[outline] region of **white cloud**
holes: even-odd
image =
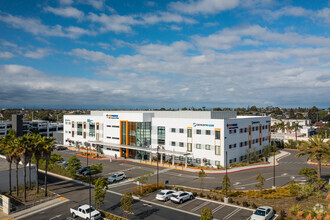
[[[73,0],[59,0],[59,3],[62,5],[69,5],[73,4]]]
[[[78,0],[78,2],[82,4],[86,4],[91,6],[95,8],[95,9],[102,10],[104,9],[105,5],[105,0]]]
[[[0,21],[7,23],[7,24],[12,26],[15,28],[22,29],[27,32],[31,33],[35,35],[50,36],[62,37],[77,38],[84,34],[89,35],[93,35],[94,33],[93,31],[85,30],[81,28],[71,26],[66,28],[59,25],[49,26],[42,24],[40,20],[39,19],[29,18],[24,18],[19,16],[15,16],[8,14],[0,14]]]
[[[176,11],[188,14],[195,14],[199,13],[208,14],[213,14],[217,13],[221,11],[229,10],[239,6],[240,1],[238,0],[229,0],[231,1],[225,0],[189,0],[187,3],[183,2],[173,2],[169,4],[169,8]]]
[[[4,51],[6,52],[0,52],[0,59],[9,59],[15,56],[13,55],[15,54],[13,54],[9,52]]]
[[[54,8],[49,6],[43,9],[47,12],[50,12],[56,15],[58,15],[64,17],[70,17],[75,18],[80,20],[83,19],[84,15],[85,14],[81,11],[75,8],[71,7],[59,8]]]
[[[329,24],[330,24],[330,8],[324,8],[324,9],[317,11],[316,16],[317,17],[323,19],[324,19],[324,21]]]
[[[214,34],[210,35],[206,37],[195,36],[194,39],[198,45],[202,48],[207,48],[219,50],[225,50],[244,45],[250,45],[254,46],[263,45],[282,45],[289,46],[302,45],[325,46],[330,46],[330,38],[314,36],[312,35],[301,35],[294,32],[279,33],[271,31],[258,25],[254,25],[252,26],[247,26],[230,28],[224,29]]]
[[[36,49],[38,50],[33,51],[29,51],[24,54],[24,56],[29,58],[40,59],[48,55],[49,53],[49,49],[41,48]]]
[[[15,48],[17,47],[17,44],[11,43],[13,42],[3,41],[2,44],[3,46]]]

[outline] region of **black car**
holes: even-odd
[[[82,175],[86,176],[91,175],[93,175],[97,173],[97,170],[93,169],[88,169],[90,168],[86,169],[86,170],[82,172]]]
[[[56,145],[58,146],[55,146],[55,148],[57,151],[62,150],[67,150],[68,148],[64,146],[60,145]]]
[[[84,172],[88,169],[90,168],[88,167],[82,167],[80,168],[76,171],[80,174],[84,174],[82,173]]]

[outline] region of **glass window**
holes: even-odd
[[[163,126],[158,126],[157,130],[159,131],[157,131],[158,137],[158,142],[156,143],[161,144],[165,144],[165,127]]]
[[[82,134],[82,123],[81,122],[77,122],[77,135],[81,136]]]
[[[232,134],[232,130],[229,130],[229,134]]]
[[[232,147],[232,145],[229,145],[229,149],[233,148]]]
[[[217,145],[215,147],[215,153],[216,155],[220,155],[220,147],[221,146]]]
[[[200,164],[201,163],[201,159],[200,158],[196,158],[196,163]]]
[[[206,130],[205,133],[207,135],[211,135],[211,131],[210,130]]]
[[[175,128],[171,128],[171,132],[174,133],[176,132],[176,129]]]
[[[218,166],[219,165],[220,167],[220,161],[215,161],[215,165]]]
[[[215,133],[215,139],[220,140],[220,130],[216,130]]]
[[[74,128],[74,121],[72,121],[72,128]]]
[[[201,144],[196,144],[196,149],[201,149]]]
[[[126,136],[129,134],[126,134],[126,128],[127,124],[124,120],[123,122],[122,120],[121,125],[122,138],[121,141],[123,143],[120,143],[125,145],[127,144],[126,141]],[[97,125],[98,127],[98,122]]]
[[[192,143],[188,143],[187,146],[187,151],[190,152],[192,151]]]
[[[236,148],[237,144],[236,146],[236,142],[234,145],[234,148]]]
[[[184,143],[183,142],[179,142],[179,146],[182,147],[184,147]]]
[[[91,137],[95,137],[95,123],[91,122],[90,124],[89,122],[89,136]]]
[[[189,128],[187,130],[187,137],[192,137],[192,130],[193,129]]]
[[[171,145],[172,146],[176,146],[176,142],[173,142],[172,140]]]
[[[205,149],[208,150],[212,149],[211,148],[211,146],[209,145],[205,145]]]
[[[197,129],[196,132],[196,134],[201,134],[201,130],[199,129]]]
[[[184,133],[184,129],[182,128],[180,128],[179,131],[179,133]]]

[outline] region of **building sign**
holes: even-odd
[[[267,120],[266,123],[270,123],[272,121]]]
[[[107,114],[106,117],[109,119],[119,119],[118,115],[111,115]]]
[[[260,121],[253,121],[250,123],[255,124],[260,124]]]
[[[90,119],[87,119],[88,124],[89,123],[94,121]]]
[[[214,124],[201,124],[193,123],[193,127],[198,127],[196,126],[201,127],[214,127]]]
[[[238,125],[236,124],[227,124],[227,129],[234,129],[238,128]]]

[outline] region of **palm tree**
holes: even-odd
[[[11,144],[13,139],[17,136],[16,135],[15,131],[10,130],[8,134],[0,140],[0,149],[2,149],[3,150],[7,161],[9,165],[9,173],[8,171],[9,177],[8,176],[9,183],[8,185],[9,189],[9,195],[13,194],[12,193],[12,189],[11,174],[13,158],[13,149],[14,149]]]
[[[19,192],[18,175],[18,167],[20,160],[20,148],[19,150],[20,143],[18,138],[15,138],[11,140],[10,143],[13,149],[12,154],[13,162],[15,163],[16,173],[16,193],[17,197],[19,196]]]
[[[298,157],[305,155],[308,155],[308,160],[311,159],[315,159],[317,160],[318,168],[318,179],[322,178],[321,177],[321,160],[324,158],[329,158],[330,156],[330,142],[324,142],[324,137],[323,137],[319,135],[315,135],[311,137],[310,137],[308,143],[307,141],[303,141],[301,145],[298,148],[300,152],[295,156]]]
[[[24,193],[24,201],[26,201],[26,166],[32,156],[31,141],[30,136],[29,134],[25,134],[25,135],[19,138],[20,145],[18,149],[19,156],[21,161],[23,164],[23,175]]]
[[[38,195],[39,191],[39,180],[38,178],[39,162],[42,156],[43,144],[43,139],[39,134],[35,134],[34,137],[34,142],[33,140],[34,145],[33,148],[34,154],[36,161],[36,192]]]
[[[302,128],[304,127],[300,125],[298,121],[294,123],[293,122],[292,129],[295,131],[296,145],[298,145],[297,138],[297,131],[301,128]]]
[[[50,137],[43,137],[43,148],[42,150],[43,154],[43,158],[44,158],[46,163],[45,164],[45,197],[47,197],[47,176],[48,162],[50,158],[52,152],[55,148],[54,138]]]

